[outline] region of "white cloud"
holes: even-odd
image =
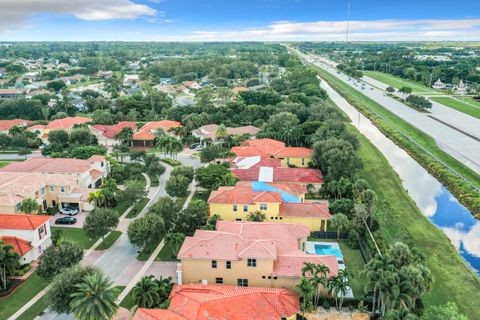
[[[0,31],[15,30],[22,26],[26,23],[27,18],[33,15],[42,13],[53,14],[71,15],[83,20],[94,21],[102,20],[125,19],[132,20],[142,16],[148,16],[152,17],[158,14],[156,10],[146,5],[136,3],[130,0],[0,0]]]
[[[480,19],[459,19],[457,20],[385,20],[363,21],[353,21],[349,22],[350,40],[355,41],[391,41],[456,40],[480,40]],[[290,22],[286,21],[279,21],[262,28],[256,28],[240,30],[216,31],[197,30],[185,35],[172,37],[163,35],[157,38],[164,40],[172,39],[194,41],[249,41],[253,40],[264,41],[340,41],[345,39],[347,21]]]

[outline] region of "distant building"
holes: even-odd
[[[21,259],[20,263],[23,264],[29,263],[38,259],[41,254],[52,244],[50,226],[49,222],[50,216],[46,215],[9,214],[0,214],[0,240],[6,245],[12,245],[15,252],[19,254]]]
[[[464,80],[460,80],[459,84],[455,86],[454,85],[454,90],[456,94],[463,95],[467,94],[467,89],[468,89],[467,85],[462,81]]]
[[[432,87],[433,88],[438,90],[442,90],[446,88],[446,84],[442,82],[440,78],[438,78],[437,82],[436,80]]]
[[[111,71],[98,71],[96,75],[98,77],[103,79],[107,79],[112,77],[113,76],[113,72]]]
[[[17,126],[23,126],[23,127],[27,126],[32,123],[32,122],[28,120],[19,119],[15,119],[13,120],[0,120],[0,133],[3,133],[8,134],[8,132],[12,127]]]
[[[9,88],[11,89],[0,89],[0,98],[16,98],[17,94],[18,94],[18,90],[14,88]]]
[[[155,134],[156,130],[162,130],[168,133],[171,128],[180,127],[181,123],[177,121],[165,120],[155,121],[146,123],[142,128],[140,128],[138,132],[134,134],[132,144],[133,142],[133,147],[145,147],[150,148],[154,146]]]
[[[140,83],[140,80],[139,75],[126,75],[124,76],[123,85],[126,86],[131,86],[136,85]]]
[[[192,136],[199,138],[201,142],[206,139],[210,139],[213,142],[217,141],[216,132],[220,126],[216,124],[209,124],[198,128],[192,131]],[[249,125],[250,126],[234,127],[236,128],[230,127],[226,128],[228,134],[232,136],[239,135],[248,135],[254,138],[260,130],[259,128]]]
[[[216,285],[190,284],[186,285],[175,285],[169,297],[170,302],[168,309],[154,309],[138,308],[132,320],[211,320],[215,319],[236,320],[256,319],[267,320],[295,320],[297,314],[300,310],[300,304],[298,296],[292,291],[287,289],[281,289]]]
[[[124,121],[114,125],[94,125],[90,127],[91,132],[96,136],[99,144],[106,146],[112,146],[117,145],[121,142],[115,139],[116,135],[125,127],[130,127],[134,133],[137,128],[136,124],[137,123],[133,122]]]

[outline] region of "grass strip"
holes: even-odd
[[[463,102],[450,97],[433,97],[429,99],[439,103],[456,110],[474,117],[480,119],[480,107],[475,107],[467,104]]]
[[[147,198],[143,198],[139,200],[128,214],[127,213],[127,218],[135,218],[145,207],[149,201],[149,199]]]
[[[105,250],[111,247],[122,234],[122,232],[118,230],[113,230],[104,240],[104,241],[99,244],[95,249],[96,250]]]

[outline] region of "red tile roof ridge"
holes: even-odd
[[[27,253],[33,249],[30,242],[21,238],[14,236],[0,236],[0,241],[2,241],[4,245],[11,245],[14,247],[14,251],[21,256],[23,256]]]
[[[50,219],[50,216],[44,215],[17,214],[8,214],[0,213],[0,229],[23,230],[35,230]]]
[[[267,239],[256,239],[248,246],[236,254],[239,256],[241,256],[250,249],[254,246],[259,245],[263,247],[271,256],[274,260],[277,256],[277,254],[276,253],[272,253],[264,244],[264,242],[272,242],[272,244],[276,246],[277,245],[277,241],[272,239],[273,240]],[[251,240],[245,239],[245,240],[249,241],[253,241]],[[242,239],[244,238],[240,236]]]

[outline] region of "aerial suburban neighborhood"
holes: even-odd
[[[446,11],[441,2],[425,10],[423,1],[410,0],[394,5],[363,0],[328,3],[313,1],[168,1],[104,0],[94,1],[0,2],[0,320],[370,320],[480,320],[480,21],[474,15],[480,11],[480,3],[464,0]]]

